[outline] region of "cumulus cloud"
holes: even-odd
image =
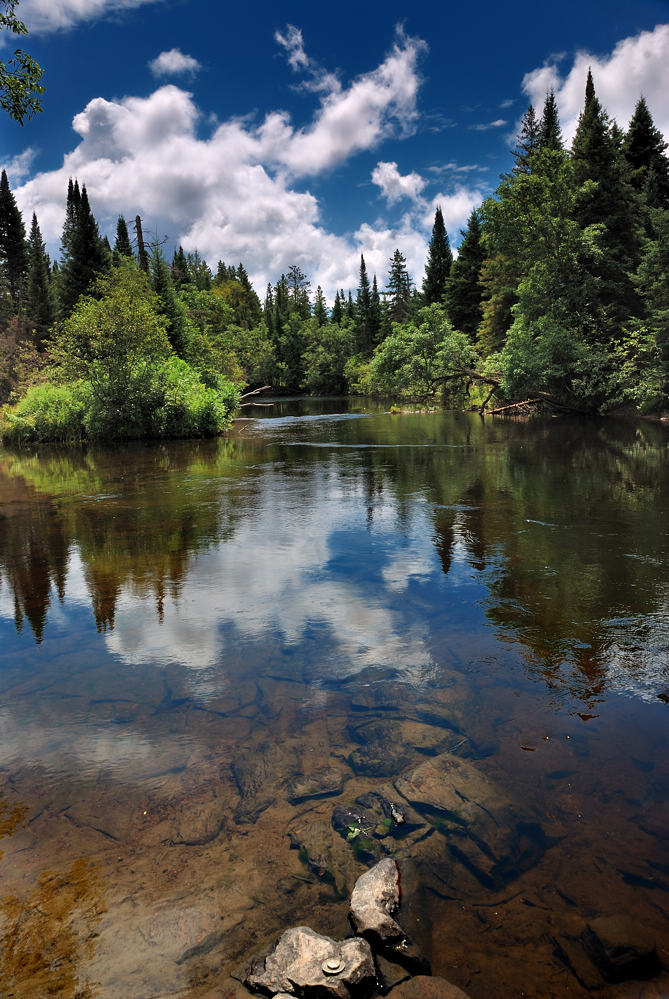
[[[383,195],[389,204],[393,204],[403,198],[417,199],[426,185],[426,181],[416,172],[412,172],[406,175],[400,175],[396,162],[379,162],[371,175],[372,182],[380,188]]]
[[[149,63],[149,67],[152,73],[157,77],[169,75],[188,75],[192,76],[201,69],[201,65],[198,60],[191,56],[183,53],[177,48],[173,48],[169,50],[164,51],[157,57]]]
[[[104,231],[113,233],[119,213],[131,218],[141,214],[146,228],[167,235],[188,250],[198,249],[214,268],[218,259],[243,262],[259,292],[295,262],[310,274],[313,287],[320,283],[330,299],[338,287],[357,287],[360,253],[369,254],[382,286],[394,248],[400,247],[416,280],[420,282],[425,256],[424,202],[417,202],[412,214],[393,226],[365,224],[349,235],[333,235],[323,226],[318,199],[300,183],[345,161],[359,151],[372,149],[387,137],[410,132],[416,117],[416,99],[420,83],[417,64],[424,43],[400,35],[379,67],[322,95],[310,123],[298,128],[285,111],[273,111],[260,120],[231,119],[217,125],[209,134],[203,136],[200,112],[189,92],[171,83],[160,87],[148,96],[111,100],[95,97],[72,121],[79,140],[56,170],[38,174],[14,191],[26,218],[35,210],[51,252],[57,251],[63,222],[65,197],[69,176],[86,184],[92,207]]]
[[[573,137],[583,105],[585,85],[588,69],[592,69],[596,92],[602,104],[622,128],[627,126],[639,97],[643,94],[653,115],[657,127],[669,138],[669,106],[665,98],[669,89],[669,23],[621,40],[609,55],[599,56],[583,51],[577,53],[570,68],[564,73],[557,62],[550,62],[527,73],[523,80],[523,89],[535,106],[541,110],[547,90],[554,89],[558,104],[564,137],[570,143]]]
[[[20,12],[20,16],[31,32],[36,34],[71,28],[79,23],[102,18],[106,15],[136,8],[148,3],[164,2],[164,0],[22,0]]]
[[[0,164],[0,171],[4,169],[6,171],[10,185],[13,187],[29,175],[34,160],[38,152],[30,146],[21,153],[15,156],[10,160]]]

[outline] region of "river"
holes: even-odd
[[[21,998],[200,997],[241,993],[230,977],[249,954],[291,924],[339,936],[346,934],[347,894],[374,856],[397,855],[405,880],[404,926],[441,974],[477,999],[667,996],[669,986],[669,434],[664,426],[557,418],[521,422],[445,412],[392,414],[354,400],[302,399],[249,408],[224,440],[0,453],[0,990]],[[500,847],[427,802],[402,800],[409,822],[374,821],[364,809],[422,768],[454,757],[463,762],[513,827]],[[599,980],[579,950],[588,920],[622,914],[654,938],[666,971],[650,982],[612,985]],[[331,821],[336,810],[354,817],[338,831]]]

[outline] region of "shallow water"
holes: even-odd
[[[577,940],[588,919],[623,912],[648,929],[669,969],[669,436],[662,426],[571,421],[491,422],[469,414],[388,415],[346,400],[287,400],[268,408],[249,407],[227,440],[0,455],[0,989],[18,997],[205,996],[236,969],[245,956],[288,925],[305,924],[337,936],[346,933],[346,892],[373,856],[332,829],[332,811],[448,752],[475,766],[541,832],[541,850],[492,880],[463,861],[437,822],[418,836],[372,834],[371,850],[398,855],[406,873],[404,923],[440,973],[478,998],[669,995],[669,972],[651,982],[612,986],[578,977],[564,958],[564,941]]]

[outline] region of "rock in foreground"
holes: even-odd
[[[400,897],[399,872],[396,861],[391,858],[385,858],[358,878],[352,893],[350,902],[349,915],[355,933],[367,939],[373,946],[382,947],[399,943],[405,935],[401,927],[393,917],[398,910]]]
[[[375,982],[375,968],[371,949],[365,940],[359,938],[339,942],[319,934],[308,927],[301,926],[289,929],[282,935],[273,949],[265,958],[254,961],[245,976],[244,983],[250,989],[271,997],[282,992],[305,999],[347,999],[367,993]]]

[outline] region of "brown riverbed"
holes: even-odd
[[[649,982],[583,983],[559,952],[596,915],[624,912],[651,932],[669,970],[669,826],[667,742],[667,602],[667,458],[661,428],[609,430],[570,423],[501,428],[443,415],[317,417],[299,410],[281,420],[240,424],[232,441],[91,453],[3,456],[0,471],[0,611],[2,706],[0,713],[1,978],[3,991],[20,997],[203,996],[241,989],[231,978],[244,958],[289,925],[304,923],[337,937],[346,933],[347,892],[371,858],[332,829],[332,812],[446,752],[468,761],[538,822],[546,841],[528,869],[509,870],[500,885],[485,884],[456,857],[439,827],[424,837],[371,836],[380,852],[397,855],[405,873],[404,925],[431,958],[433,970],[479,999],[490,997],[659,997],[669,995],[669,971]],[[320,844],[326,864],[313,863]]]

